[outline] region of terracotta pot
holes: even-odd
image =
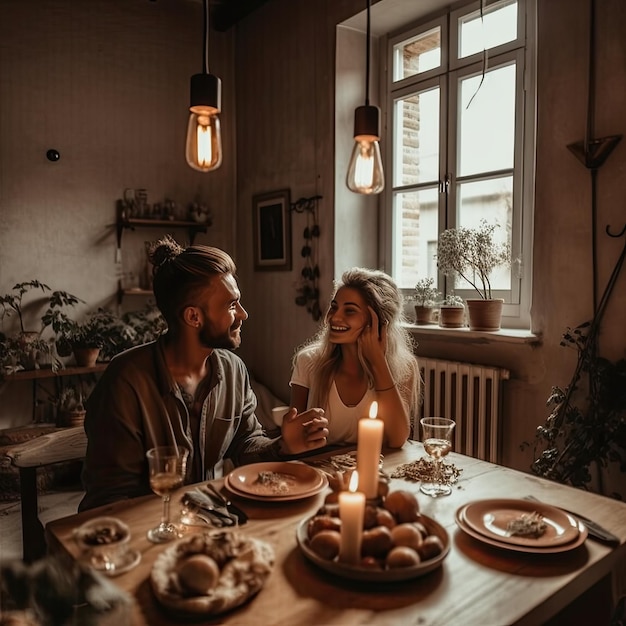
[[[73,350],[76,362],[77,365],[81,367],[92,367],[96,365],[96,362],[100,352],[100,348],[75,348]]]
[[[465,306],[460,306],[442,305],[440,308],[439,323],[441,327],[448,328],[461,328],[466,326],[465,319]]]
[[[415,305],[415,309],[416,321],[417,324],[428,324],[432,323],[433,311],[434,311],[433,307],[423,306],[419,305]]]
[[[496,331],[500,330],[501,326],[502,309],[504,301],[503,299],[491,299],[487,300],[479,299],[466,299],[468,310],[469,324],[470,330],[481,331]]]
[[[81,426],[83,425],[86,412],[85,410],[59,410],[57,418],[57,425],[61,427],[70,427]]]

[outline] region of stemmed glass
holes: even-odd
[[[161,543],[170,541],[178,537],[178,532],[176,528],[170,521],[170,501],[171,493],[183,484],[189,451],[185,448],[173,446],[160,446],[148,450],[146,454],[149,466],[149,476],[151,489],[157,494],[162,496],[163,508],[160,525],[148,531],[147,535],[149,540],[155,543]]]
[[[423,482],[420,488],[421,492],[432,497],[451,495],[451,486],[443,484],[442,467],[442,458],[448,454],[452,448],[452,434],[456,423],[451,419],[439,417],[426,417],[419,420],[422,426],[423,438],[423,443],[426,453],[435,460],[434,475],[432,482]]]

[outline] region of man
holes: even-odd
[[[322,409],[312,409],[298,415],[293,408],[284,421],[281,436],[273,440],[267,437],[255,415],[256,402],[245,365],[232,351],[240,345],[242,323],[248,316],[241,304],[234,261],[220,249],[204,246],[180,247],[172,238],[167,237],[152,246],[149,259],[153,265],[153,288],[156,302],[168,325],[168,331],[154,342],[128,350],[114,358],[89,397],[85,422],[88,444],[83,476],[86,493],[78,509],[84,510],[122,499],[150,493],[146,450],[156,446],[177,444],[189,450],[186,484],[220,476],[225,458],[237,465],[298,454],[324,446],[328,435],[327,422]]]

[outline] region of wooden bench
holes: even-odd
[[[37,468],[57,463],[85,459],[87,439],[83,426],[60,428],[25,442],[4,448],[4,455],[9,458],[12,465],[18,469],[20,484],[22,534],[23,542],[23,557],[26,562],[31,562],[45,555],[46,545],[43,526],[38,516],[37,473]]]

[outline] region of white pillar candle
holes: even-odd
[[[379,470],[380,455],[382,444],[384,424],[382,420],[377,419],[378,402],[374,401],[371,405],[368,418],[359,419],[358,429],[357,452],[357,469],[359,476],[359,489],[369,499],[376,498],[378,494]]]
[[[344,563],[357,564],[361,562],[361,548],[364,518],[365,500],[365,496],[362,492],[356,491],[359,481],[358,470],[352,474],[349,487],[349,491],[342,491],[339,495],[339,514],[341,521],[339,560]]]

